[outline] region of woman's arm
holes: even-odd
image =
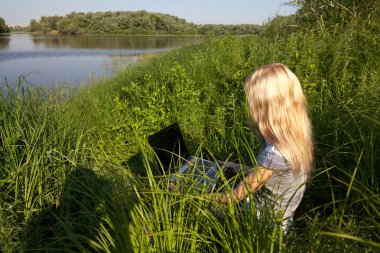
[[[235,197],[240,201],[247,197],[248,193],[252,192],[256,192],[272,175],[274,171],[267,169],[263,168],[259,168],[255,170],[248,173],[243,182],[242,180],[236,188],[235,186],[234,193]],[[228,202],[228,196],[222,193],[215,197],[215,201],[216,201],[223,204],[227,204]]]

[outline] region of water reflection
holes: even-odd
[[[9,35],[1,35],[0,33],[0,50],[3,49],[7,49],[9,46],[10,39]]]
[[[22,75],[27,75],[27,80],[35,85],[52,87],[58,84],[68,83],[72,85],[78,85],[99,77],[108,77],[123,68],[138,61],[139,55],[169,50],[200,42],[202,37],[188,36],[47,36],[24,34],[13,34],[0,38],[0,87],[5,83],[12,84],[17,83],[18,78]]]
[[[200,37],[192,36],[117,36],[85,35],[83,36],[33,36],[32,39],[34,44],[46,47],[47,48],[69,48],[114,49],[139,49],[172,48],[182,47],[183,46],[188,45],[200,40]]]

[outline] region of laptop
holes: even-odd
[[[238,173],[234,169],[219,165],[217,162],[211,161],[200,157],[194,156],[190,154],[183,137],[178,122],[171,125],[148,137],[148,142],[155,152],[158,159],[158,161],[166,172],[173,172],[170,177],[169,181],[171,190],[179,190],[174,188],[174,184],[180,185],[179,189],[183,190],[187,187],[194,187],[198,190],[206,190],[208,193],[220,188],[218,187],[225,182],[223,180],[229,180]],[[184,185],[190,183],[192,185]]]

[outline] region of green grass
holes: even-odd
[[[135,252],[337,252],[376,252],[380,249],[379,144],[380,122],[379,95],[379,35],[364,31],[349,30],[337,36],[322,32],[310,34],[296,33],[287,36],[231,37],[220,39],[205,38],[204,43],[149,58],[115,77],[92,86],[83,87],[74,92],[61,89],[50,91],[32,87],[22,77],[16,88],[9,88],[0,98],[1,115],[0,156],[0,247],[3,252],[27,250],[52,251],[59,249],[66,251]],[[289,66],[299,77],[308,99],[315,140],[315,171],[308,185],[306,194],[296,214],[294,225],[286,236],[282,235],[278,224],[269,211],[259,222],[253,208],[244,211],[233,204],[226,206],[211,204],[205,193],[197,193],[191,187],[180,194],[168,191],[167,174],[156,164],[154,155],[147,143],[147,136],[174,122],[179,123],[191,153],[211,159],[227,159],[250,165],[254,164],[259,142],[248,125],[248,112],[243,90],[243,79],[256,67],[271,62],[281,62]]]

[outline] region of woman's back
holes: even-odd
[[[291,221],[295,211],[299,205],[303,197],[305,189],[305,184],[307,180],[307,175],[303,173],[294,173],[285,157],[272,145],[265,140],[265,146],[262,152],[258,155],[257,160],[259,166],[268,169],[273,170],[272,176],[268,180],[263,188],[257,193],[255,205],[258,211],[262,208],[273,210],[277,213],[281,210],[282,220],[283,218],[283,228],[286,232],[290,221]]]

